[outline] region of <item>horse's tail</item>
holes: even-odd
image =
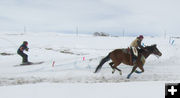
[[[102,59],[100,63],[97,67],[94,73],[97,73],[99,70],[100,72],[100,70],[105,62],[109,61],[110,59],[110,52],[106,57]]]

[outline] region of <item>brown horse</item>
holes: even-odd
[[[131,70],[130,74],[128,74],[127,78],[131,78],[130,77],[134,71],[136,73],[140,73],[144,72],[144,70],[143,66],[145,62],[145,60],[149,55],[153,54],[159,56],[163,55],[162,54],[157,48],[155,43],[155,45],[147,46],[146,45],[145,49],[139,49],[138,52],[139,52],[138,57],[135,63],[133,64],[131,64],[130,53],[128,49],[117,49],[109,53],[106,57],[102,59],[100,63],[97,67],[94,73],[96,73],[102,68],[103,64],[111,59],[113,61],[110,63],[109,64],[113,70],[112,73],[116,72],[115,71],[115,69],[119,71],[121,76],[122,73],[121,70],[118,68],[116,67],[122,63],[126,64],[127,65],[133,66],[132,71]],[[137,71],[136,68],[138,67],[141,71]]]

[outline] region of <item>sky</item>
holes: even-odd
[[[178,34],[180,33],[179,29],[180,23],[180,0],[0,0],[0,32],[23,32],[25,27],[27,32],[56,32],[71,33],[75,33],[77,29],[79,33],[88,33],[101,32],[112,33],[117,35],[123,32],[126,34],[160,34],[169,33]]]

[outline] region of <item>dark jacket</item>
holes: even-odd
[[[27,52],[29,48],[24,44],[23,44],[18,48],[17,53],[23,52],[25,49]]]

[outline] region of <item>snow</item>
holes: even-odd
[[[86,84],[79,83],[75,84],[63,84],[51,83],[53,84],[46,83],[36,84],[32,85],[32,84],[17,86],[4,87],[0,87],[1,97],[4,98],[12,98],[12,96],[15,96],[15,98],[63,98],[109,98],[133,98],[131,97],[140,98],[164,98],[165,93],[164,90],[164,85],[160,82],[145,82],[147,83],[141,82],[134,82],[130,83],[116,83],[106,84],[102,83]]]
[[[153,55],[148,58],[144,66],[145,72],[141,74],[133,74],[130,79],[125,79],[133,67],[122,64],[118,66],[122,71],[122,75],[121,77],[117,71],[112,75],[112,70],[106,62],[102,69],[99,73],[95,74],[93,73],[96,67],[99,63],[101,59],[114,49],[121,48],[127,48],[131,42],[135,37],[96,37],[89,35],[85,35],[81,34],[78,36],[74,34],[52,33],[41,32],[33,33],[35,32],[21,33],[8,33],[2,32],[0,35],[0,53],[8,53],[12,55],[0,55],[0,90],[2,98],[12,98],[12,96],[16,96],[18,98],[37,98],[42,97],[46,98],[51,97],[55,98],[61,96],[68,98],[72,96],[76,98],[87,97],[92,98],[106,97],[104,98],[113,97],[118,97],[131,98],[134,96],[142,98],[164,98],[163,91],[165,81],[170,82],[180,81],[180,55],[179,57],[180,52],[179,48],[180,44],[179,39],[174,39],[175,41],[173,45],[169,44],[169,38],[157,37],[144,37],[143,44],[148,45],[157,44],[158,49],[162,52],[162,56],[159,58]],[[29,52],[26,53],[29,55],[29,61],[35,62],[44,61],[45,63],[38,65],[15,67],[15,65],[21,64],[21,57],[16,54],[17,49],[25,39],[29,42]],[[55,61],[55,65],[53,68],[52,65],[53,61]],[[152,96],[148,96],[149,92],[153,93]],[[141,90],[145,88],[150,88],[146,90]],[[139,94],[139,91],[143,92],[143,94]],[[83,56],[85,59],[83,62]],[[9,95],[9,92],[13,94]],[[97,94],[98,91],[101,94]]]

